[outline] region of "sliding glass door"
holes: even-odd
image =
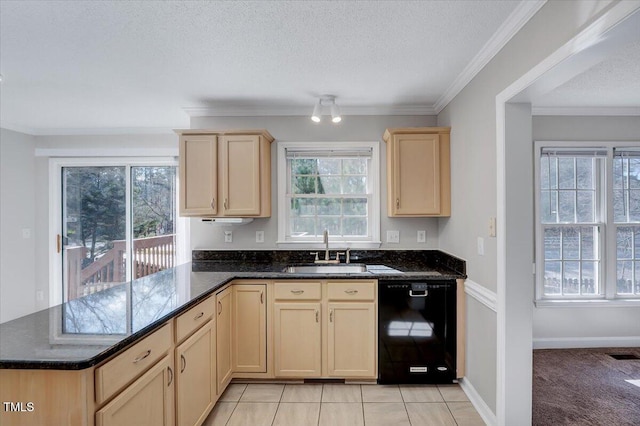
[[[172,267],[176,264],[176,169],[176,165],[130,164],[123,163],[112,165],[62,165],[61,170],[61,222],[57,242],[61,265],[62,279],[62,301],[70,300]]]

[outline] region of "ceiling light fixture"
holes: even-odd
[[[318,99],[318,103],[314,107],[313,112],[310,119],[316,123],[320,123],[321,119],[323,106],[330,106],[330,111],[332,118],[332,123],[339,123],[342,119],[339,108],[335,101],[336,96],[332,95],[323,95]]]

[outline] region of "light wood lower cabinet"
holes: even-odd
[[[329,280],[325,281],[303,280],[274,282],[275,301],[274,306],[274,373],[275,377],[292,378],[329,377],[375,379],[377,375],[377,313],[376,308],[377,282],[373,280]]]
[[[267,330],[266,317],[266,295],[267,285],[263,283],[234,283],[233,288],[233,355],[233,372],[238,373],[267,373],[267,353],[266,334]]]
[[[376,312],[374,303],[358,303],[349,302],[345,303],[328,303],[328,310],[329,314],[327,354],[328,358],[328,375],[332,377],[376,377]]]
[[[322,328],[320,315],[321,309],[321,303],[274,303],[274,351],[275,375],[279,377],[320,377],[322,373],[321,368],[321,332]]]
[[[175,374],[173,370],[173,356],[169,354],[163,358],[95,414],[96,426],[120,426],[124,425],[149,426],[173,425],[175,421],[174,416],[174,391],[173,382]]]
[[[176,417],[178,426],[190,426],[202,424],[213,407],[217,399],[216,374],[216,351],[215,322],[210,320],[195,333],[176,348]]]
[[[226,387],[231,382],[233,371],[232,322],[232,309],[233,305],[232,300],[232,288],[231,286],[216,294],[216,370],[217,396],[221,395]]]

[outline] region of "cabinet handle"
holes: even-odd
[[[213,211],[214,209],[215,211],[215,198],[212,198],[211,201],[210,205]]]
[[[134,364],[139,362],[143,360],[149,356],[151,352],[151,351],[149,348],[144,354],[139,356],[133,360],[133,362]]]
[[[304,293],[304,290],[296,289],[292,290],[291,289],[291,293],[293,293],[295,295],[299,295]]]
[[[172,384],[173,380],[173,372],[171,368],[172,367],[167,367],[169,375],[168,387],[169,386]]]
[[[396,198],[396,209],[398,209],[400,205],[400,203],[399,198]]]
[[[331,322],[333,322],[333,309],[330,309],[329,314],[330,323]]]
[[[219,316],[222,312],[222,306],[221,301],[218,301],[218,314]]]
[[[358,290],[352,289],[348,289],[344,291],[346,292],[344,293],[350,294],[348,295],[353,295],[358,293]]]
[[[264,293],[262,290],[260,293],[260,303],[263,304],[264,304]]]
[[[186,368],[186,360],[183,354],[180,355],[181,361],[181,371],[179,372],[183,373]]]
[[[194,317],[194,320],[197,320],[204,316],[204,312],[200,312],[197,316]]]
[[[315,312],[315,318],[317,324],[319,321],[319,312],[317,309]]]
[[[224,199],[224,203],[223,205],[225,210],[227,210],[228,209],[227,198]]]

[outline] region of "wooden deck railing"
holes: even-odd
[[[65,256],[67,260],[67,299],[69,300],[112,287],[125,281],[126,277],[126,245],[124,240],[115,240],[111,249],[84,268],[82,266],[87,253],[87,248],[82,246],[74,247],[65,248]],[[174,266],[175,252],[175,234],[137,239],[133,240],[132,273],[134,280]]]

